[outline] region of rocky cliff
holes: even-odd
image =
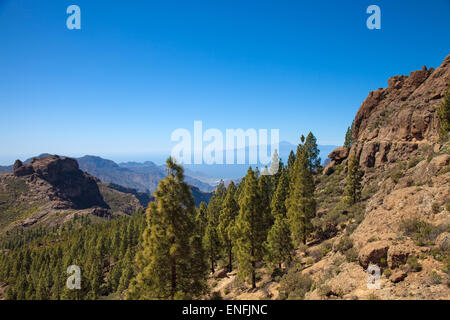
[[[18,226],[30,226],[36,224],[54,225],[68,221],[75,215],[91,215],[103,218],[108,218],[115,214],[131,214],[142,207],[134,195],[123,193],[101,185],[98,179],[80,170],[78,164],[75,159],[53,155],[40,158],[34,158],[28,163],[22,163],[19,159],[15,162],[12,173],[0,173],[0,231]]]
[[[383,299],[449,299],[448,283],[449,279],[450,173],[450,145],[449,140],[439,141],[439,121],[435,108],[442,103],[450,82],[450,55],[436,70],[424,68],[411,72],[409,76],[394,76],[388,80],[388,86],[369,93],[356,114],[353,124],[351,148],[338,148],[330,154],[331,162],[323,173],[330,179],[339,174],[336,169],[341,169],[345,174],[347,158],[354,155],[359,157],[360,165],[364,173],[363,182],[364,211],[354,231],[349,232],[348,227],[342,229],[331,241],[335,250],[303,272],[323,281],[322,292],[326,292],[325,297],[356,299],[378,298]],[[370,264],[376,265],[381,269],[380,289],[367,289],[367,269]],[[306,296],[313,299],[324,297],[320,290],[316,290]],[[336,272],[335,263],[344,254],[347,259]],[[351,249],[339,250],[343,242],[353,244]],[[345,175],[342,175],[341,185],[345,184]]]
[[[67,203],[67,208],[84,209],[96,206],[104,208],[109,208],[102,198],[95,178],[84,172],[79,169],[78,163],[75,159],[67,158],[63,158],[55,155],[39,159],[37,158],[32,160],[31,164],[24,164],[18,159],[14,165],[14,176],[23,178],[30,182],[40,180],[48,184],[50,188],[49,193],[50,199]]]
[[[424,67],[420,70],[411,72],[409,76],[399,75],[389,78],[387,88],[383,88],[370,92],[368,96],[364,101],[355,116],[352,133],[353,144],[350,151],[350,155],[357,154],[360,158],[361,165],[366,168],[383,166],[385,164],[412,157],[416,154],[421,146],[432,145],[439,149],[438,138],[439,123],[436,113],[436,107],[441,103],[450,82],[450,54],[437,69]],[[331,160],[338,156],[337,162],[342,159],[342,153],[334,152],[330,155]]]

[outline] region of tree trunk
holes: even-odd
[[[256,287],[256,276],[255,267],[255,263],[256,262],[252,261],[252,288],[255,289]]]
[[[177,286],[176,269],[176,264],[175,260],[172,261],[171,270],[171,299],[174,300],[174,298],[176,291]]]
[[[229,259],[228,268],[228,272],[231,272],[232,270],[232,249],[231,244],[230,242],[229,249]]]

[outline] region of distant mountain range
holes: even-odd
[[[117,164],[113,161],[96,156],[87,155],[79,158],[75,158],[79,164],[80,169],[98,178],[103,182],[108,183],[112,183],[127,188],[136,189],[137,191],[152,194],[156,189],[159,181],[166,176],[164,166],[148,161],[142,163],[134,162],[129,162]],[[215,186],[199,180],[193,177],[186,175],[185,180],[190,185],[197,188],[199,192],[210,192],[214,190]],[[0,166],[0,172],[13,172],[13,165],[8,166]],[[44,153],[35,158],[44,158],[51,154]],[[31,162],[32,157],[23,162],[27,164]]]
[[[151,194],[156,190],[159,181],[166,176],[165,165],[158,165],[151,161],[139,162],[125,162],[117,163],[111,160],[105,159],[98,156],[87,155],[76,159],[79,163],[80,169],[100,179],[102,182],[115,184],[127,188],[136,189],[136,191]],[[201,192],[212,192],[222,179],[227,185],[231,180],[238,182],[245,174],[250,164],[185,164],[185,178],[186,182],[197,189],[199,197]],[[285,164],[291,150],[296,150],[297,146],[287,142],[280,142],[278,153]],[[320,155],[322,162],[327,159],[328,155],[337,146],[331,145],[319,145]],[[13,171],[13,165],[8,166],[0,166],[0,172],[9,172]],[[38,156],[39,159],[50,155],[46,153]],[[257,164],[252,166],[261,168],[265,165]],[[25,160],[24,163],[30,163],[32,158]],[[246,156],[248,156],[249,147],[245,149]]]
[[[235,181],[245,175],[250,165],[248,164],[215,164],[211,165],[205,164],[184,164],[187,174],[203,182],[206,182],[215,186],[221,178],[226,182],[231,180]],[[292,149],[295,152],[298,146],[285,141],[279,143],[277,151],[283,162],[286,164],[289,155]],[[331,152],[339,146],[334,145],[317,145],[320,151],[319,155],[323,163]],[[251,165],[253,168],[257,167],[262,168],[266,165],[258,163]],[[248,159],[249,147],[245,147],[245,151],[246,159]],[[270,152],[274,150],[274,148],[267,148]],[[238,150],[235,150],[235,156]],[[212,177],[220,177],[218,178],[210,178]],[[226,152],[224,151],[224,157]]]

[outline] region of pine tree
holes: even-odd
[[[320,150],[318,149],[316,137],[311,133],[310,131],[306,138],[305,142],[303,146],[307,154],[308,165],[311,171],[316,173],[318,169],[319,169],[321,160],[319,156]]]
[[[222,209],[222,197],[224,194],[220,189],[218,193],[217,191],[212,198],[211,198],[207,208],[207,222],[203,239],[203,243],[210,263],[210,267],[211,273],[215,273],[215,267],[220,255],[221,248],[219,235],[217,230],[219,222],[219,215]]]
[[[445,141],[447,138],[450,131],[450,82],[448,87],[443,100],[441,104],[439,105],[437,109],[437,113],[439,120],[439,137],[441,141]]]
[[[352,205],[360,201],[361,197],[361,189],[362,191],[361,181],[363,173],[360,169],[359,160],[357,156],[353,155],[348,162],[348,166],[346,183],[345,194],[345,200],[348,204]]]
[[[286,218],[281,215],[276,216],[274,224],[270,230],[265,244],[266,252],[266,261],[272,264],[278,265],[281,270],[282,263],[289,262],[292,260],[293,245],[291,240],[291,236],[289,226]]]
[[[206,203],[202,201],[199,206],[195,220],[198,231],[198,235],[199,234],[202,239],[205,233],[207,222],[207,205]]]
[[[167,161],[168,175],[158,183],[158,188],[154,193],[155,201],[150,204],[147,214],[147,226],[143,235],[142,251],[140,251],[136,258],[139,273],[133,281],[127,294],[127,298],[156,299],[166,299],[191,298],[197,296],[204,291],[193,285],[202,279],[195,279],[200,275],[194,269],[192,264],[193,251],[191,238],[194,234],[194,226],[195,204],[189,187],[184,181],[183,168],[175,163],[171,157]]]
[[[292,239],[295,245],[305,243],[308,236],[312,230],[312,226],[311,219],[315,217],[316,208],[316,204],[314,196],[314,182],[308,159],[308,154],[305,148],[300,144],[297,151],[296,158],[290,179],[289,196],[286,200],[287,216],[292,235]]]
[[[265,239],[264,220],[260,210],[260,198],[257,173],[250,168],[249,169],[245,178],[245,183],[239,203],[240,209],[238,217],[236,219],[236,230],[237,234],[236,247],[236,251],[239,264],[239,276],[244,279],[250,279],[253,288],[256,288],[256,263],[262,259],[263,255],[263,243]]]
[[[272,186],[271,184],[272,180],[270,175],[260,175],[258,181],[258,186],[260,198],[260,204],[259,202],[261,216],[262,216],[264,228],[264,238],[266,238],[269,231],[274,221],[273,217],[271,213],[271,209],[270,207],[272,195]]]
[[[288,173],[286,169],[282,169],[280,178],[276,190],[273,195],[270,207],[271,207],[272,215],[276,220],[277,216],[281,216],[286,217],[286,203],[285,203],[289,193],[289,182]]]
[[[208,267],[206,259],[206,254],[202,243],[202,239],[200,235],[194,235],[190,240],[192,249],[191,264],[191,271],[186,275],[192,279],[191,284],[192,291],[196,292],[198,295],[205,294],[207,290],[207,285],[206,280]]]
[[[228,187],[226,196],[224,201],[223,208],[220,214],[218,227],[219,237],[222,243],[222,247],[225,248],[228,259],[228,272],[232,272],[232,260],[233,238],[233,234],[235,223],[235,219],[239,212],[239,208],[238,204],[235,199],[236,188],[234,182],[230,182]]]
[[[295,161],[295,154],[293,150],[291,150],[288,158],[287,167],[288,171],[289,171],[293,168]]]
[[[214,192],[216,197],[222,200],[225,198],[227,191],[226,187],[225,186],[224,181],[221,179],[217,187],[216,188],[215,192]]]
[[[352,125],[347,129],[345,137],[344,147],[350,148],[352,145],[352,138],[353,128],[354,122],[352,122]]]

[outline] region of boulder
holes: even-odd
[[[391,269],[395,269],[401,265],[405,264],[410,254],[410,250],[405,246],[401,245],[395,245],[397,246],[390,247],[388,251],[388,256],[387,261],[388,265]]]
[[[407,273],[401,270],[397,270],[399,271],[394,272],[389,278],[391,282],[396,283],[397,283],[404,280],[406,278],[407,274]]]
[[[332,161],[331,163],[334,161],[335,164],[339,164],[348,157],[350,149],[351,148],[343,147],[339,147],[332,151],[328,156]]]
[[[361,249],[358,257],[360,265],[365,269],[371,264],[375,264],[379,266],[382,264],[381,259],[387,260],[387,254],[389,247],[389,243],[386,241],[377,241],[368,244]]]

